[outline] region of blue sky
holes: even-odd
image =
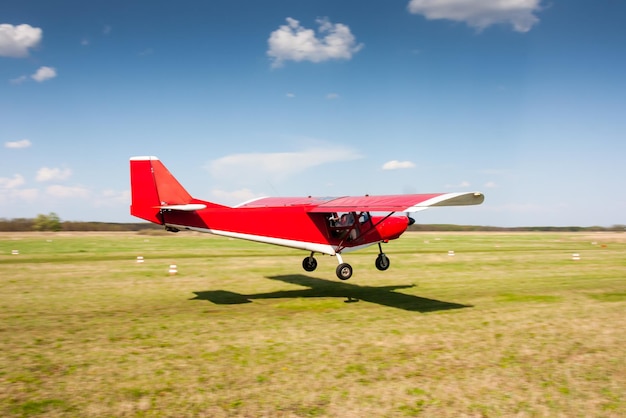
[[[127,1],[23,1],[0,4],[0,218],[34,217],[40,213],[56,212],[63,220],[135,222],[129,214],[128,158],[137,155],[157,155],[193,196],[231,205],[257,196],[346,195],[481,191],[487,196],[483,206],[433,209],[415,215],[419,223],[450,223],[504,226],[626,224],[626,24],[626,2],[611,0],[412,0],[374,1],[299,0]]]

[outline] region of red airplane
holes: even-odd
[[[383,253],[381,244],[397,238],[415,221],[407,214],[436,206],[476,205],[483,203],[484,197],[480,192],[364,196],[328,198],[306,197],[269,197],[252,200],[233,207],[225,206],[192,197],[174,177],[156,156],[143,156],[130,158],[131,196],[130,214],[163,226],[169,231],[190,230],[300,249],[311,252],[302,262],[302,267],[309,273],[317,268],[316,253],[325,254],[337,257],[338,263],[336,274],[339,279],[346,280],[352,276],[353,270],[349,263],[344,263],[341,254],[377,244],[380,250],[374,265],[381,271],[389,269],[389,258]]]

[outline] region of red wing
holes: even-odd
[[[416,212],[434,206],[449,206],[472,205],[481,204],[484,200],[484,194],[477,192],[470,192],[466,193],[448,193],[393,195],[369,196],[341,197],[321,203],[309,211],[318,213],[359,211],[368,212]]]
[[[273,207],[283,207],[306,206],[315,206],[337,199],[333,197],[329,198],[307,197],[265,197],[245,202],[237,206],[239,208],[250,208]]]
[[[314,213],[349,212],[353,211],[372,212],[416,212],[432,206],[445,206],[476,205],[483,202],[484,196],[476,191],[466,193],[444,193],[366,196],[326,197],[266,197],[247,202],[237,206],[238,208],[283,207],[289,207],[300,206],[307,207],[307,211]]]

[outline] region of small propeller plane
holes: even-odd
[[[339,279],[346,280],[353,275],[353,267],[343,261],[342,254],[377,244],[380,252],[375,261],[376,269],[383,271],[390,267],[389,259],[382,250],[381,244],[399,238],[415,220],[408,215],[432,207],[482,204],[484,197],[481,192],[358,196],[348,196],[331,198],[305,197],[268,197],[251,200],[234,207],[226,206],[192,197],[156,156],[139,156],[130,158],[131,200],[130,214],[134,216],[164,226],[167,231],[193,230],[223,236],[300,249],[311,253],[302,260],[302,267],[309,273],[317,268],[316,253],[336,256],[338,263],[336,274]]]

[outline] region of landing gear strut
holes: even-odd
[[[335,254],[339,263],[336,269],[336,274],[339,279],[344,281],[350,279],[353,273],[353,269],[351,265],[347,263],[344,263],[340,253]],[[375,261],[375,265],[378,270],[383,271],[387,270],[390,265],[390,259],[383,253],[381,244],[378,242],[379,249],[379,253]],[[314,257],[314,252],[311,252],[311,254],[303,259],[302,266],[305,271],[311,272],[317,269],[317,261]]]
[[[344,263],[338,253],[337,255],[339,264],[336,270],[337,277],[342,280],[348,280],[352,276],[353,270],[350,264]],[[304,258],[302,262],[302,266],[305,271],[310,272],[314,271],[317,267],[317,261],[314,257],[314,252],[309,256]]]
[[[342,258],[340,254],[338,253],[336,254],[335,254],[339,263],[339,264],[336,269],[336,273],[337,277],[341,280],[347,280],[352,276],[353,270],[351,265],[347,263],[344,263]]]

